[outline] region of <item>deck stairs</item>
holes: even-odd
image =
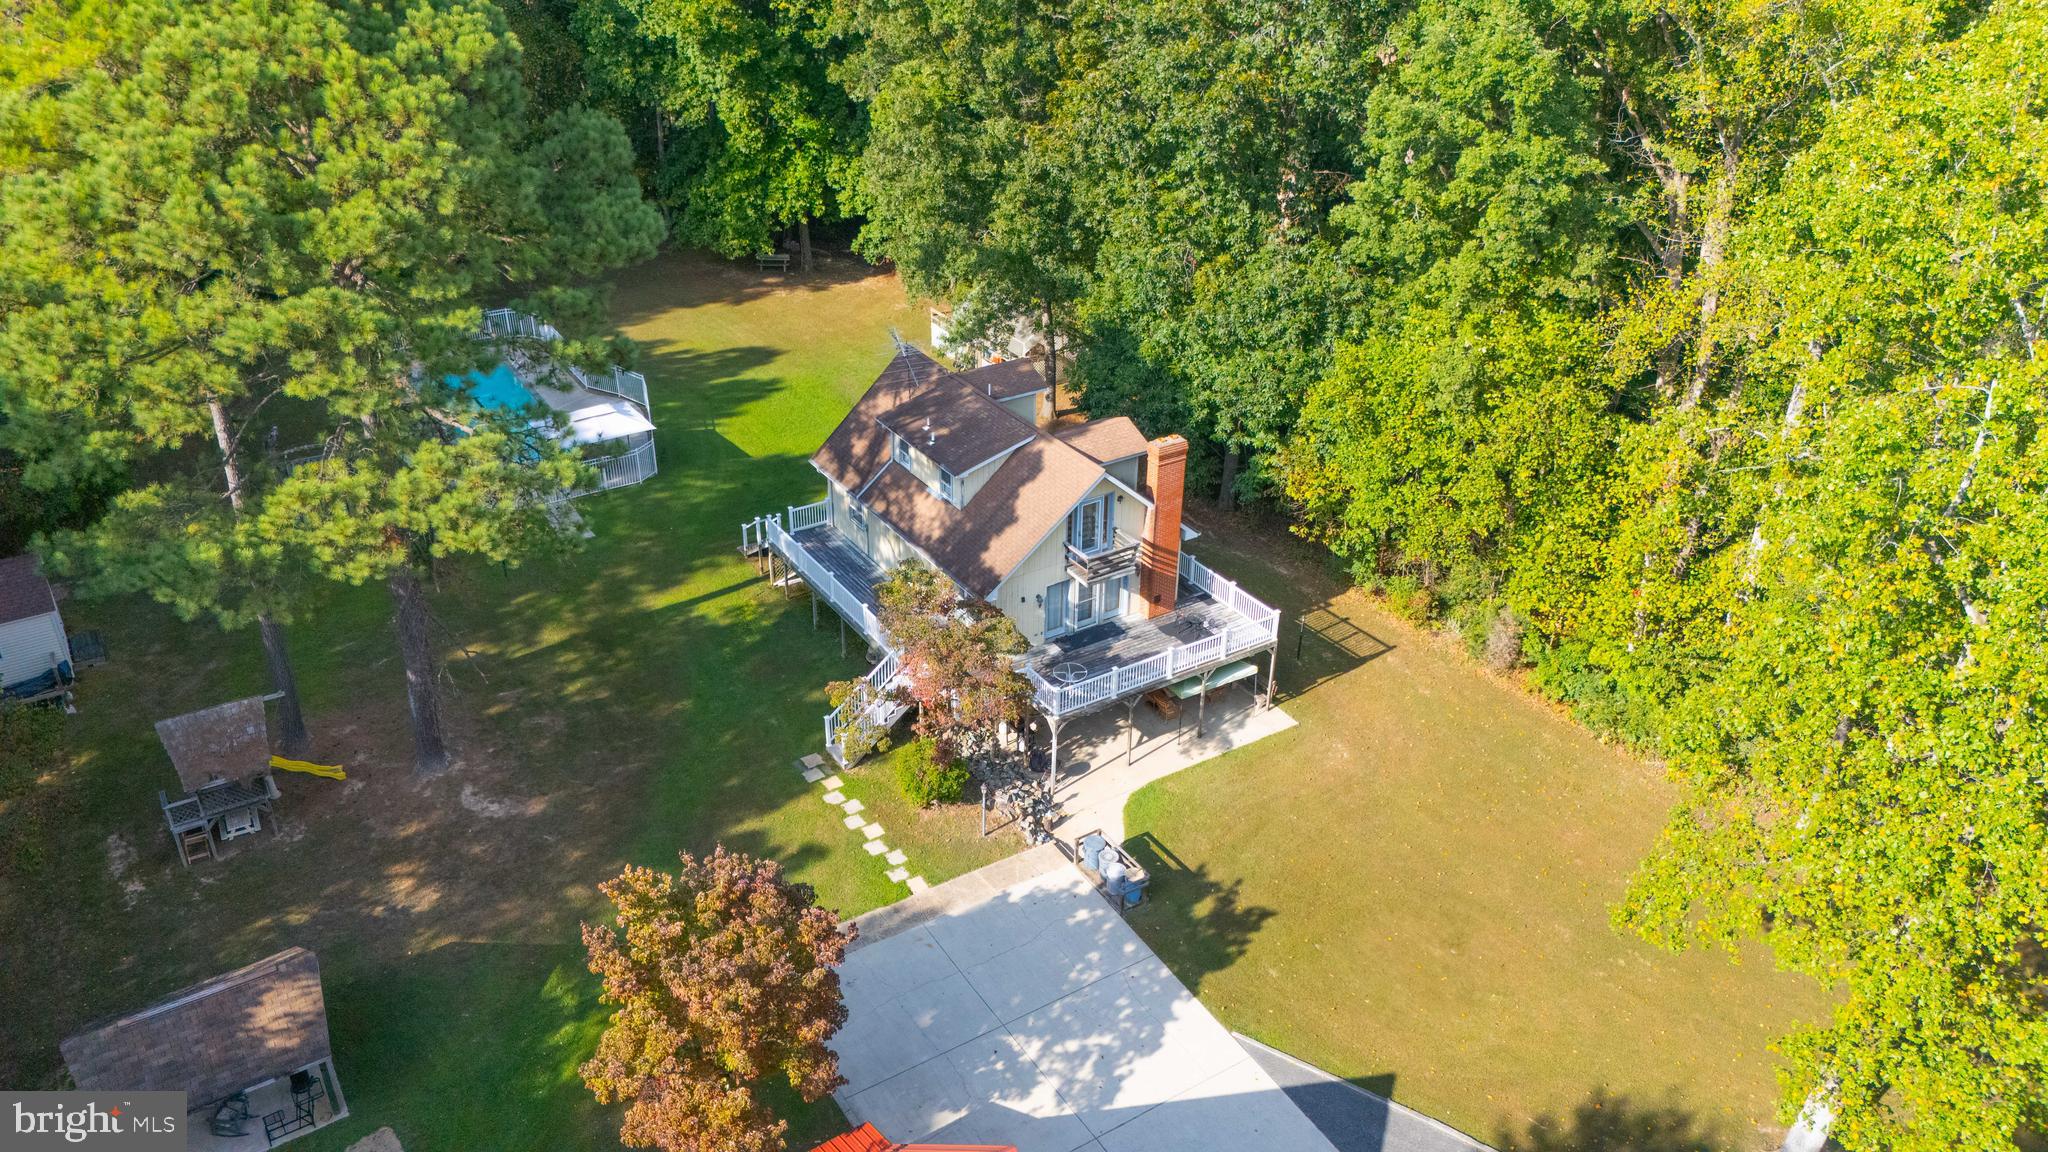
[[[839,739],[839,734],[845,710],[859,703],[865,707],[865,723],[876,731],[885,733],[893,728],[910,707],[898,697],[896,690],[905,685],[906,679],[901,671],[897,653],[887,651],[883,658],[865,677],[870,687],[870,693],[864,702],[849,699],[823,718],[826,751],[841,768],[852,766]]]

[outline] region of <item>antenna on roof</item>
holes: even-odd
[[[895,348],[899,354],[908,350],[909,346],[900,334],[899,330],[892,326],[889,330],[889,334]]]

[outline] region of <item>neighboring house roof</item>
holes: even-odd
[[[1101,462],[1108,463],[1143,454],[1148,450],[1148,441],[1132,420],[1125,416],[1113,416],[1055,429],[1054,436]]]
[[[263,697],[252,697],[158,721],[154,726],[171,759],[184,789],[192,792],[216,780],[242,780],[266,768],[270,752]]]
[[[859,1128],[835,1137],[814,1148],[811,1152],[1017,1152],[1012,1145],[894,1144],[870,1124],[862,1124]]]
[[[817,469],[852,494],[972,594],[987,598],[1105,474],[1102,462],[1020,418],[914,348],[905,347],[897,355],[812,458]],[[957,475],[1014,448],[962,508],[943,501],[890,456],[889,427],[899,428],[915,448]],[[931,419],[931,435],[923,431],[926,418]]]
[[[36,557],[23,554],[0,560],[0,625],[56,612],[57,604],[52,587],[38,569]]]
[[[60,1047],[77,1087],[84,1090],[182,1091],[196,1110],[252,1085],[289,1074],[331,1056],[317,957],[305,948],[293,947],[250,965],[183,990],[145,1010],[106,1022],[64,1040]]]
[[[983,365],[957,374],[958,378],[983,394],[1000,401],[1045,391],[1049,388],[1037,362],[1030,359],[1012,359]]]

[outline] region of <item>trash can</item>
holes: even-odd
[[[1128,908],[1137,906],[1143,903],[1150,874],[1142,866],[1132,863],[1127,869],[1124,879],[1124,888],[1119,907]]]
[[[1114,849],[1104,850],[1101,856],[1099,870],[1106,893],[1112,901],[1122,906],[1127,879],[1128,870],[1124,862]]]
[[[1099,832],[1090,832],[1082,837],[1079,847],[1081,863],[1084,868],[1090,871],[1099,871],[1100,857],[1107,844],[1106,838]]]

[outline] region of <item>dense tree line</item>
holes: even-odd
[[[1835,1112],[1834,1136],[1851,1149],[1997,1147],[2048,1121],[2048,992],[2041,936],[2048,899],[2048,741],[2043,740],[2042,485],[2040,315],[2048,305],[2047,12],[2024,3],[1432,0],[1386,6],[1174,0],[968,5],[925,0],[850,0],[838,75],[868,115],[848,202],[864,214],[861,245],[895,260],[912,288],[1029,315],[1068,341],[1084,405],[1204,442],[1219,502],[1262,501],[1417,615],[1440,618],[1501,666],[1522,664],[1590,721],[1662,752],[1685,793],[1617,915],[1618,923],[1668,945],[1767,936],[1781,961],[1844,990],[1835,1018],[1785,1041],[1787,1110],[1813,1098]]]
[[[189,611],[235,623],[283,618],[306,574],[391,581],[398,602],[436,554],[518,555],[540,536],[489,438],[442,436],[433,397],[395,386],[394,346],[451,367],[478,298],[535,295],[595,333],[591,303],[556,286],[645,249],[653,227],[620,176],[634,173],[678,240],[740,256],[827,225],[974,326],[1031,317],[1084,406],[1197,442],[1191,473],[1225,506],[1251,501],[1343,558],[1357,578],[1669,764],[1685,795],[1616,920],[1669,946],[1766,936],[1780,961],[1843,990],[1834,1019],[1785,1042],[1785,1102],[1825,1102],[1850,1149],[1995,1148],[2048,1123],[2048,743],[2040,725],[2048,679],[2041,316],[2048,307],[2048,12],[2022,0],[541,0],[165,5],[53,0],[9,9],[18,51],[0,52],[0,374],[9,386],[0,491],[67,492],[35,509],[35,528]],[[357,467],[237,477],[238,432],[273,390],[330,411]],[[347,164],[294,158],[302,103],[348,92],[331,138]],[[379,63],[301,75],[275,45],[307,38]],[[215,211],[282,195],[289,212]],[[235,91],[274,113],[248,129]],[[424,120],[377,120],[423,98]],[[162,527],[207,522],[199,543]]]

